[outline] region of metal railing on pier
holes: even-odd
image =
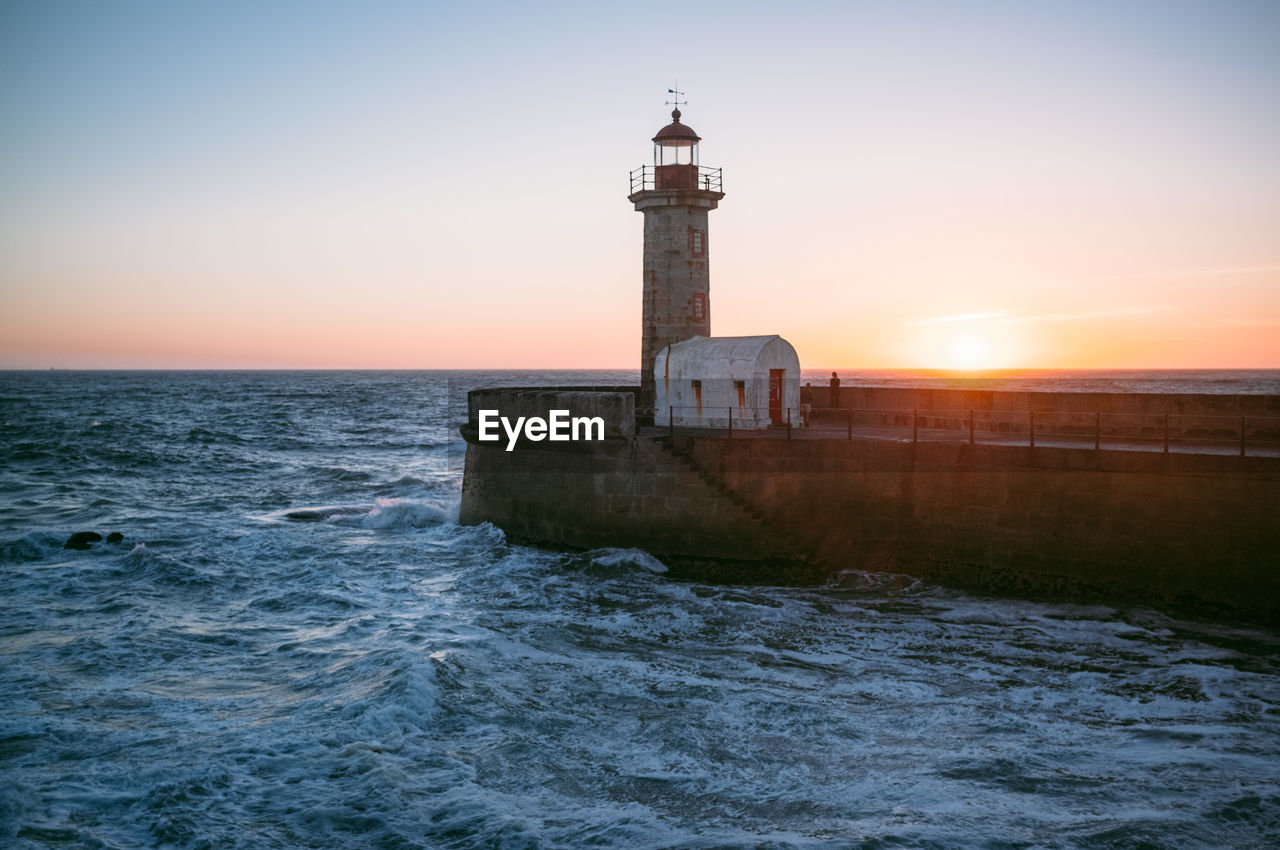
[[[677,431],[715,432],[730,439],[763,435],[828,439],[888,439],[910,442],[963,442],[972,445],[1003,445],[1196,454],[1230,454],[1280,457],[1280,418],[1223,414],[1151,414],[1029,410],[1013,411],[974,410],[816,408],[808,404],[797,407],[670,406],[656,421],[672,435]]]

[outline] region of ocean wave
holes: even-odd
[[[266,522],[316,523],[354,525],[368,529],[422,528],[456,521],[459,506],[438,500],[388,497],[378,497],[373,503],[337,504],[282,509],[251,517]]]
[[[18,536],[0,541],[0,563],[29,563],[39,561],[54,556],[63,551],[63,546],[69,534],[45,529],[32,529]]]
[[[331,522],[352,517],[363,517],[372,509],[372,505],[366,504],[358,505],[331,505],[283,509],[263,515],[257,518],[267,521],[279,521],[284,520],[292,522],[308,523]]]
[[[320,483],[341,483],[347,485],[363,483],[371,480],[373,476],[367,471],[338,466],[308,466],[304,471],[316,481]]]
[[[192,443],[204,443],[208,444],[219,443],[229,443],[239,445],[243,445],[248,442],[242,437],[232,433],[201,427],[193,427],[188,431],[186,441]]]
[[[591,551],[585,554],[595,564],[605,567],[617,567],[636,568],[653,573],[660,574],[668,572],[668,567],[655,557],[642,550],[637,549],[604,548]]]
[[[363,519],[363,527],[373,529],[418,528],[445,523],[457,519],[457,506],[448,506],[433,500],[419,500],[383,497],[378,499],[374,507]]]

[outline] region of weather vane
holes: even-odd
[[[679,98],[686,93],[678,90],[678,80],[675,84],[676,88],[669,88],[667,93],[674,95],[673,100],[664,102],[664,105],[674,105],[678,109],[680,105],[687,105],[687,100],[683,101]]]

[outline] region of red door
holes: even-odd
[[[769,412],[771,423],[776,424],[783,424],[782,404],[785,369],[771,369],[769,379]]]

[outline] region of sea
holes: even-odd
[[[0,845],[10,848],[1255,848],[1280,846],[1280,633],[1244,624],[1188,621],[1151,608],[1035,602],[977,596],[890,574],[844,573],[822,587],[737,586],[673,580],[653,555],[621,547],[569,553],[514,544],[492,525],[458,526],[465,390],[483,386],[635,383],[635,372],[46,372],[0,372]],[[839,370],[844,384],[1120,391],[1280,392],[1280,372],[1003,373],[979,377]],[[79,530],[121,535],[78,551],[63,546]]]

